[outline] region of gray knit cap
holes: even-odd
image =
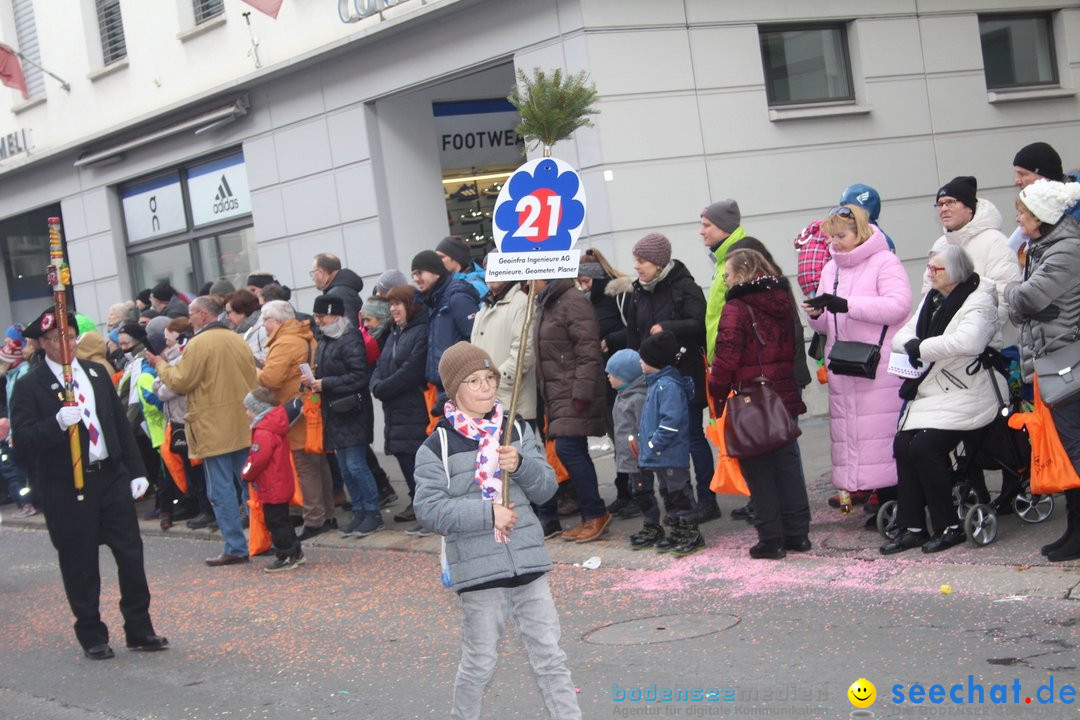
[[[722,199],[711,204],[702,211],[701,216],[710,220],[716,226],[727,233],[732,233],[741,225],[741,213],[737,202],[732,199]]]
[[[376,282],[375,289],[376,293],[383,296],[393,287],[403,285],[407,285],[409,281],[403,273],[396,269],[388,269],[381,274]]]
[[[263,386],[259,385],[247,393],[244,399],[244,407],[255,415],[259,415],[271,409],[276,405],[273,391]]]

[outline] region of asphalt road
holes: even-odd
[[[863,514],[845,517],[823,506],[829,491],[824,429],[809,422],[802,442],[813,509],[813,552],[778,562],[749,560],[745,550],[755,539],[751,527],[726,517],[739,498],[722,498],[725,517],[704,526],[710,547],[684,560],[628,551],[625,540],[640,521],[620,520],[605,541],[584,545],[550,542],[556,565],[550,579],[563,626],[563,641],[585,717],[794,717],[799,718],[1078,717],[1072,688],[1079,689],[1080,562],[1052,566],[1038,555],[1037,547],[1063,531],[1063,509],[1041,526],[1003,517],[998,541],[983,549],[967,545],[930,557],[915,551],[885,559],[876,552],[881,537],[861,529]],[[457,597],[438,582],[437,538],[414,539],[394,529],[360,540],[322,536],[304,547],[310,562],[295,572],[266,576],[261,557],[247,565],[210,569],[201,560],[220,551],[220,536],[176,528],[163,535],[153,523],[143,523],[155,625],[173,643],[170,651],[150,655],[123,651],[114,565],[103,549],[103,616],[112,628],[117,657],[104,663],[85,660],[75,642],[53,550],[38,518],[14,524],[7,506],[0,527],[0,618],[0,720],[428,718],[447,717],[458,654]],[[524,651],[510,630],[486,702],[484,718],[545,718]],[[864,677],[876,686],[877,700],[865,710],[856,710],[847,697],[848,686]],[[635,699],[665,692],[693,697],[657,703]],[[593,555],[602,561],[594,571],[576,565]],[[598,462],[605,478],[611,461]]]

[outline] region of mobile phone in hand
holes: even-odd
[[[829,293],[823,293],[806,300],[805,304],[816,309],[824,309],[829,302],[835,298],[835,296]]]

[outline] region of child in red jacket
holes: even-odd
[[[294,474],[290,460],[290,449],[287,435],[290,425],[302,412],[297,399],[284,406],[276,406],[272,390],[258,386],[246,395],[244,403],[251,420],[252,441],[248,458],[242,472],[243,479],[254,484],[263,508],[265,523],[270,534],[277,559],[263,570],[269,573],[292,570],[305,562],[300,543],[292,528],[289,516],[289,504],[294,492]]]

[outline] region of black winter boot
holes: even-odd
[[[652,547],[665,538],[665,533],[661,525],[657,524],[646,523],[643,529],[637,533],[630,536],[631,550],[641,550]]]
[[[684,527],[684,534],[680,543],[671,549],[671,554],[680,557],[689,555],[705,547],[705,543],[697,524],[686,524]]]
[[[1061,539],[1050,545],[1057,545],[1044,553],[1050,562],[1057,562],[1080,559],[1080,489],[1066,491],[1067,528],[1066,533]]]
[[[680,544],[684,539],[687,526],[679,519],[668,515],[668,523],[671,529],[668,535],[655,543],[654,547],[658,553],[664,553],[668,552]]]
[[[1050,553],[1059,549],[1065,545],[1076,529],[1077,524],[1076,517],[1080,508],[1080,497],[1073,496],[1073,491],[1065,491],[1066,507],[1066,528],[1062,536],[1053,542],[1042,546],[1040,550],[1045,557]]]

